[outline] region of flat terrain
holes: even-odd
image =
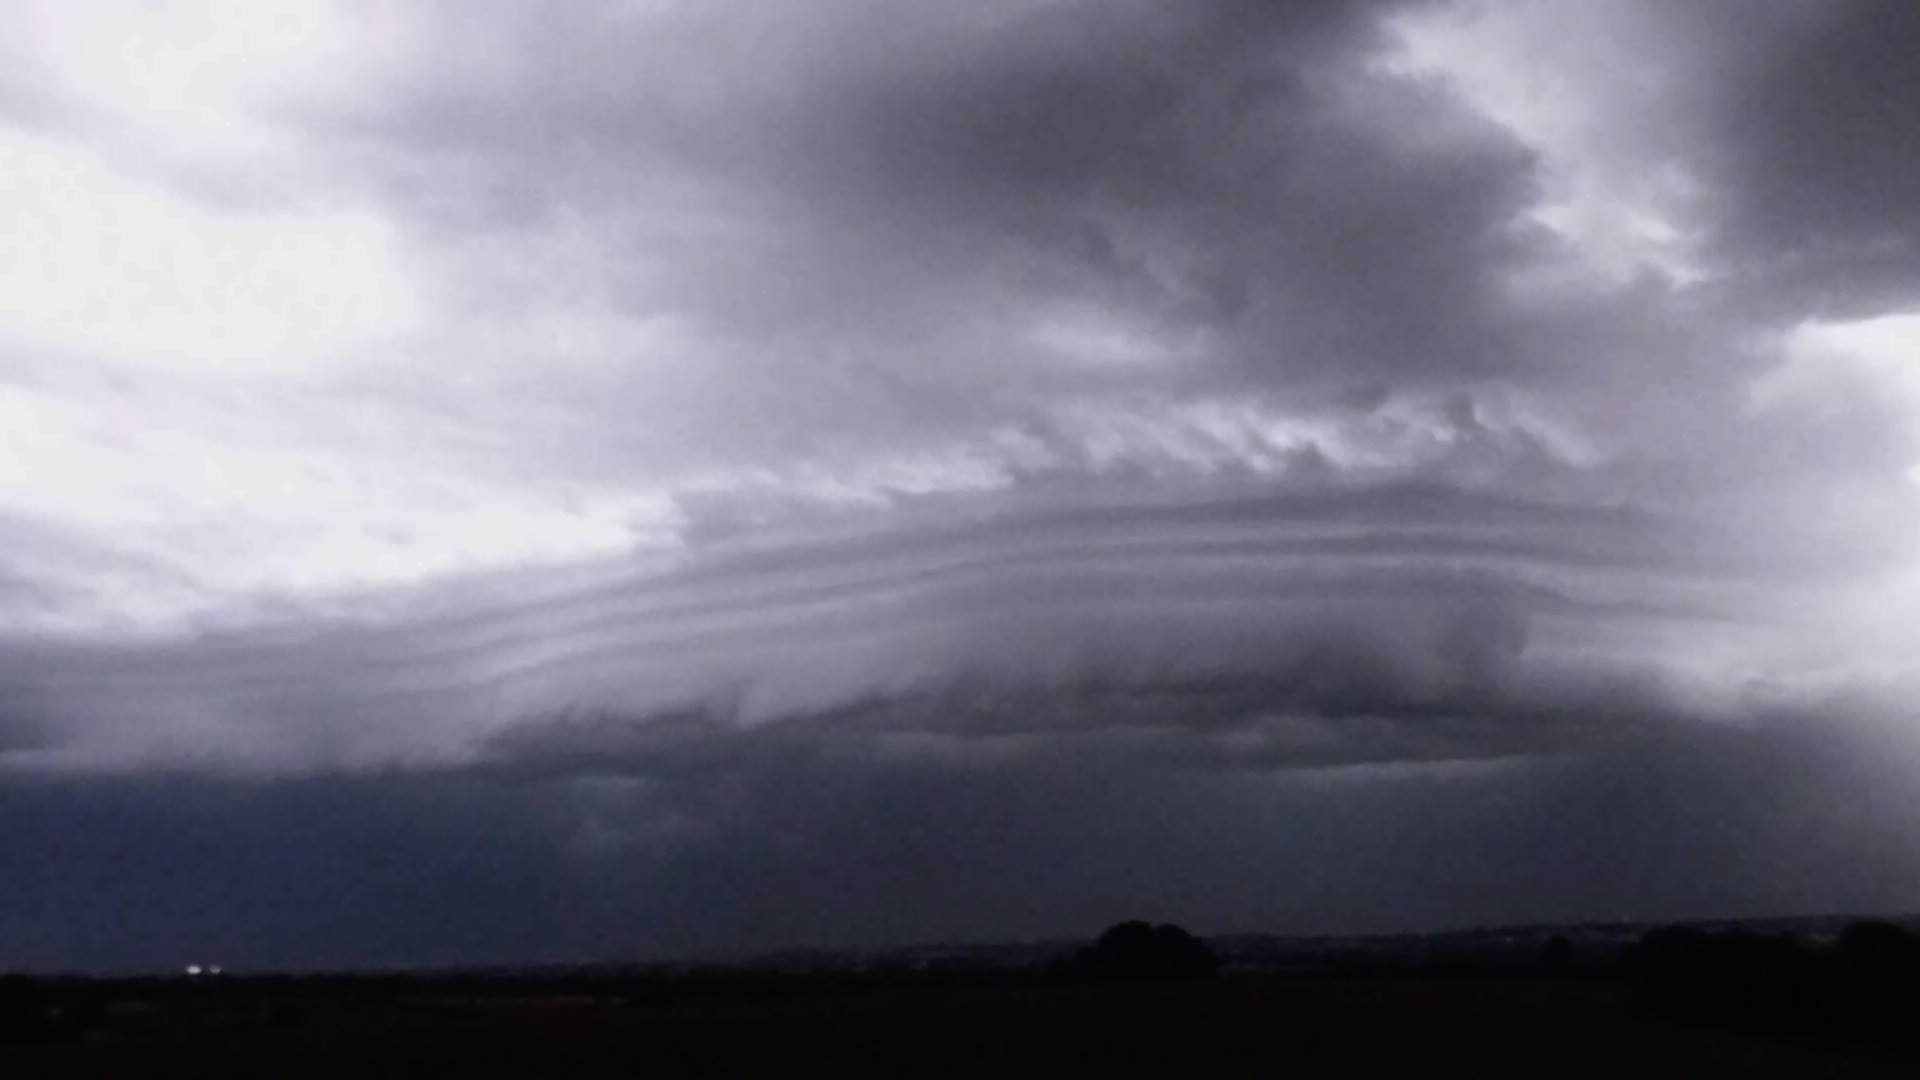
[[[74,1042],[0,1046],[0,1075],[361,1077],[438,1076],[779,1076],[797,1069],[828,1076],[1355,1076],[1909,1076],[1912,1069],[1719,1031],[1675,1026],[1635,1016],[1623,988],[1607,981],[1225,978],[1213,982],[1169,985],[973,985],[645,994],[640,996],[370,996],[178,997],[116,1008],[106,1024]]]

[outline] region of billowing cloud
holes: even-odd
[[[537,818],[506,875],[659,846],[712,888],[810,849],[893,882],[942,828],[966,832],[980,875],[1004,872],[968,815],[1010,834],[1056,805],[1068,823],[1111,812],[1110,774],[1170,800],[1152,857],[1185,866],[1175,839],[1223,829],[1249,848],[1280,833],[1240,791],[1279,784],[1290,812],[1364,803],[1342,846],[1411,822],[1427,781],[1520,791],[1595,831],[1619,762],[1685,760],[1684,770],[1787,785],[1780,745],[1872,745],[1906,763],[1920,568],[1920,409],[1912,178],[1920,150],[1898,118],[1915,21],[1886,5],[1425,2],[1274,4],[1005,0],[947,8],[842,0],[742,11],[668,2],[417,4],[377,12],[317,1],[268,18],[244,5],[19,6],[0,20],[0,782],[61,818],[68,789],[166,801],[195,777],[274,800],[458,789],[429,843],[523,812]],[[826,927],[786,872],[794,920],[663,912],[700,942],[942,933],[938,915]],[[1814,897],[1730,864],[1724,881],[1667,907]],[[1087,915],[1119,847],[1100,848],[1031,926]],[[1755,814],[1680,796],[1649,811],[1724,838]],[[1569,878],[1500,911],[1586,911]],[[969,894],[999,914],[948,928],[1020,932],[1012,902],[985,885]],[[1514,824],[1468,814],[1473,858],[1516,839]],[[1199,896],[1192,910],[1238,922],[1287,911]],[[1380,924],[1464,914],[1465,899],[1417,911],[1380,901]],[[1811,839],[1771,830],[1767,851],[1810,851]],[[1376,838],[1376,871],[1412,857]],[[1039,830],[1030,857],[1079,833]],[[996,802],[1022,776],[1044,794]]]

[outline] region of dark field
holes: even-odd
[[[782,983],[588,992],[341,991],[279,985],[256,991],[237,980],[213,994],[164,989],[142,998],[121,998],[90,1030],[64,1040],[0,1045],[0,1076],[384,1077],[389,1076],[763,1076],[793,1072],[833,1076],[1220,1075],[1583,1076],[1906,1076],[1911,1068],[1752,1035],[1672,1024],[1637,1014],[1626,988],[1614,980],[1247,976],[1188,983],[1087,985],[1013,981],[947,985],[825,986]]]

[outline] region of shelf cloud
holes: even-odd
[[[1920,869],[1872,845],[1911,801],[1920,582],[1920,355],[1920,101],[1920,16],[1900,4],[1301,3],[1000,0],[949,7],[857,0],[735,8],[657,0],[361,6],[314,1],[266,11],[239,3],[15,5],[0,15],[0,792],[27,816],[0,831],[0,857],[21,860],[38,827],[91,833],[27,889],[47,905],[145,835],[136,806],[202,830],[258,916],[225,933],[263,959],[298,964],[297,929],[268,910],[314,870],[252,857],[281,831],[230,822],[255,800],[284,827],[317,812],[315,850],[333,861],[386,826],[429,869],[366,886],[383,898],[545,877],[605,927],[609,892],[687,893],[634,948],[663,951],[1059,930],[1130,897],[1226,924],[1417,926],[1479,918],[1469,898],[1506,879],[1508,916],[1913,901]],[[587,949],[512,904],[473,915],[422,955]],[[141,963],[139,939],[84,952],[46,909],[0,949],[36,963]],[[1745,847],[1699,889],[1666,889],[1687,853],[1657,825]],[[945,915],[908,878],[942,850],[974,913]],[[397,940],[353,916],[312,957],[363,963]],[[1808,816],[1867,792],[1820,837],[1728,792],[1769,789]],[[1229,874],[1265,845],[1325,869],[1310,883]],[[1580,902],[1578,882],[1641,859],[1648,893]],[[1130,844],[1203,883],[1186,894],[1125,877]],[[810,875],[846,872],[875,898],[837,917]],[[1555,850],[1517,818],[1551,807],[1589,855]],[[1432,893],[1364,884],[1432,880],[1447,857],[1474,883]],[[1012,888],[1070,848],[1028,909]],[[497,879],[446,852],[499,846]],[[745,895],[756,873],[790,896],[778,912]]]

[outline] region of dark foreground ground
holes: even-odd
[[[217,994],[167,993],[122,998],[84,1032],[58,1041],[0,1044],[0,1076],[222,1077],[779,1076],[798,1070],[825,1076],[1248,1076],[1595,1077],[1677,1075],[1743,1077],[1912,1076],[1909,1066],[1747,1034],[1663,1022],[1638,1014],[1624,985],[1610,980],[1248,977],[1190,983],[1114,985],[1020,982],[955,985],[659,988],[633,993],[543,991],[470,995],[432,988],[368,993],[232,986]]]

